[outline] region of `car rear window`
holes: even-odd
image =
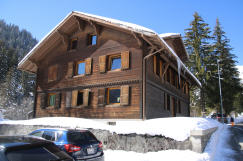
[[[65,153],[57,148],[56,146],[52,145],[45,145],[47,146],[31,147],[25,147],[24,145],[24,148],[19,147],[6,152],[6,157],[7,157],[9,161],[48,161],[52,160],[54,161],[58,159],[64,158],[68,158],[64,160],[67,161],[72,161],[72,159]]]
[[[97,142],[97,140],[93,134],[91,132],[87,131],[69,131],[67,134],[68,143],[69,142],[79,144],[87,143],[88,141],[88,143],[93,142]]]

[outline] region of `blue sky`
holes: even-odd
[[[40,40],[68,14],[72,11],[79,11],[117,19],[141,25],[151,29],[159,33],[168,33],[166,32],[181,33],[184,37],[184,29],[189,27],[189,25],[193,18],[193,14],[196,10],[210,26],[212,30],[216,22],[216,18],[219,18],[221,24],[228,37],[231,41],[230,43],[233,48],[233,52],[237,57],[238,65],[243,65],[243,45],[242,41],[243,31],[243,0],[132,0],[64,0],[0,0],[0,19],[4,19],[6,22],[18,25],[21,29],[25,29],[32,33],[33,36]]]

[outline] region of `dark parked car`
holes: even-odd
[[[221,121],[222,118],[223,120],[223,122],[226,123],[228,122],[225,114],[223,114],[223,116],[219,113],[213,113],[211,116],[211,118],[216,119],[219,121]]]
[[[37,129],[28,135],[32,135],[44,138],[47,140],[53,141],[60,149],[65,151],[66,152],[76,160],[78,161],[81,160],[103,161],[104,159],[104,155],[102,147],[102,143],[89,131],[87,130],[83,130],[63,129]]]
[[[63,151],[62,151],[53,143],[49,141],[47,141],[43,139],[38,138],[29,136],[0,136],[0,160],[3,161],[73,161],[73,160],[68,154]]]

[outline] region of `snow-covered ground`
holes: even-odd
[[[243,115],[240,116],[235,118],[235,123],[243,123]]]
[[[44,125],[61,126],[73,128],[89,128],[109,130],[109,131],[123,134],[134,133],[140,134],[161,135],[172,138],[176,140],[180,141],[184,140],[188,138],[191,130],[200,129],[206,129],[218,126],[218,129],[212,136],[208,144],[205,149],[204,153],[200,154],[189,150],[169,150],[156,152],[140,153],[133,152],[129,151],[111,150],[105,150],[105,161],[121,161],[125,160],[138,161],[159,161],[163,160],[176,161],[232,161],[231,155],[235,152],[227,146],[227,141],[229,137],[229,133],[228,126],[212,119],[206,118],[191,118],[185,117],[167,118],[155,119],[143,121],[117,121],[115,126],[107,125],[106,123],[99,121],[86,119],[65,117],[52,117],[50,118],[41,118],[29,120],[13,121],[0,121],[0,124],[13,124],[36,125]]]

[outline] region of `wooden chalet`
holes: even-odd
[[[189,95],[189,90],[192,85],[196,85],[200,86],[200,83],[191,72],[187,69],[183,63],[189,59],[180,34],[165,34],[159,35],[155,32],[151,30],[141,26],[104,17],[78,12],[72,12],[62,21],[29,52],[21,61],[18,66],[19,69],[36,74],[36,88],[34,108],[34,113],[35,117],[61,116],[103,119],[145,119],[176,116],[189,116],[190,110],[189,104],[190,100]]]

